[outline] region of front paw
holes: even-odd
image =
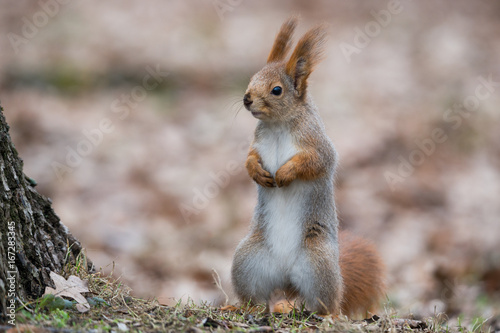
[[[286,163],[281,167],[280,167],[276,173],[275,180],[277,186],[280,187],[288,186],[291,182],[297,178],[296,173],[295,167],[293,162],[290,161]]]
[[[252,178],[253,178],[255,182],[264,187],[275,187],[275,181],[272,175],[267,171],[260,167],[259,167],[254,174]]]
[[[261,160],[259,154],[255,150],[251,150],[245,164],[247,170],[250,177],[258,184],[264,187],[275,187],[275,182],[273,176],[267,171],[263,169]]]

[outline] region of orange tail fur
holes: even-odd
[[[380,257],[373,244],[362,238],[354,236],[346,232],[341,232],[339,241],[340,247],[340,264],[344,285],[343,299],[341,305],[342,313],[350,317],[357,315],[361,315],[365,316],[376,309],[380,300],[384,297],[385,291],[385,284],[384,280],[385,272],[385,268]]]

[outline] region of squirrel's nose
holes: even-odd
[[[253,102],[250,98],[250,94],[248,93],[244,95],[243,102],[245,106],[248,106],[252,104]]]

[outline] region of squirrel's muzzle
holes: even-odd
[[[248,93],[244,95],[243,102],[245,106],[250,106],[253,102],[250,97],[250,94]]]

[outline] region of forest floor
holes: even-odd
[[[485,331],[480,322],[471,330],[465,327],[448,327],[447,323],[437,317],[429,318],[423,321],[419,320],[404,319],[391,315],[375,316],[369,319],[353,321],[343,318],[338,319],[324,318],[307,311],[293,311],[289,314],[239,311],[223,311],[219,308],[204,304],[198,305],[192,304],[173,306],[163,306],[154,301],[147,301],[139,299],[127,298],[118,306],[104,306],[93,309],[83,315],[75,310],[63,310],[59,309],[39,311],[32,314],[24,310],[18,316],[19,325],[7,332],[27,331],[38,332],[69,331],[108,332],[201,332],[205,331],[268,332],[316,331],[333,332],[451,332]]]
[[[495,324],[479,317],[466,324],[458,321],[458,325],[450,325],[445,314],[441,313],[427,318],[403,318],[393,309],[387,306],[378,314],[363,320],[352,320],[342,316],[335,318],[328,316],[323,317],[304,309],[293,308],[289,313],[267,313],[264,307],[256,307],[252,308],[218,307],[205,303],[198,304],[188,299],[184,304],[181,300],[174,306],[161,305],[156,299],[148,300],[132,297],[129,288],[113,276],[105,276],[100,272],[88,273],[86,260],[80,260],[74,265],[67,266],[62,274],[66,279],[70,276],[76,277],[88,285],[89,292],[83,294],[90,303],[90,309],[85,312],[77,311],[76,302],[63,299],[58,296],[46,295],[25,305],[16,312],[16,327],[0,326],[0,330],[10,333],[17,332],[125,332],[221,332],[225,331],[244,332],[286,332],[309,331],[334,332],[496,332]]]

